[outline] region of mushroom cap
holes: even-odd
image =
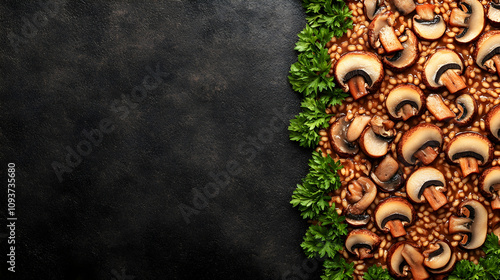
[[[415,219],[416,212],[411,204],[405,199],[401,197],[390,197],[380,202],[377,206],[374,212],[375,214],[375,222],[378,228],[384,232],[388,232],[389,230],[386,226],[387,222],[393,220],[400,220],[406,226],[412,224]]]
[[[389,154],[377,164],[375,165],[370,174],[370,176],[374,183],[378,186],[380,191],[387,192],[391,192],[399,189],[402,187],[404,179],[402,170],[399,166],[398,162]],[[378,168],[382,168],[381,173],[386,177],[390,177],[390,179],[382,181],[382,179],[377,176],[377,173],[380,173]],[[394,170],[396,167],[398,171],[394,172]]]
[[[496,3],[493,1],[491,1],[489,5],[487,13],[487,17],[491,23],[493,25],[498,26],[500,23],[500,3]]]
[[[385,10],[385,6],[384,6],[381,4],[385,1],[381,0],[364,0],[364,7],[365,13],[368,19],[371,20],[378,14]]]
[[[419,53],[418,48],[418,41],[415,35],[410,29],[406,29],[402,36],[407,35],[408,39],[402,43],[404,50],[395,52],[392,56],[384,56],[383,61],[384,65],[388,68],[395,71],[403,71],[409,68],[417,61]]]
[[[386,51],[382,44],[381,40],[379,35],[383,32],[390,31],[389,29],[393,29],[393,23],[389,23],[389,19],[395,15],[390,11],[385,11],[375,16],[368,27],[368,41],[371,47],[375,50],[380,54],[386,53]],[[396,43],[400,43],[399,41]]]
[[[488,113],[485,118],[486,129],[490,135],[492,139],[496,142],[500,141],[500,106],[498,105],[494,107],[488,112]]]
[[[441,81],[441,77],[447,70],[451,69],[458,70],[461,74],[463,71],[463,62],[460,56],[454,51],[449,49],[441,48],[429,57],[424,65],[424,81],[428,87],[432,89],[436,89],[444,86],[443,82]]]
[[[362,134],[359,140],[359,143],[364,153],[370,157],[374,158],[378,158],[384,156],[388,152],[389,143],[386,139],[381,137],[374,133],[373,127],[367,127]]]
[[[407,241],[401,241],[392,245],[389,250],[387,256],[387,265],[389,272],[393,275],[397,277],[403,277],[408,275],[408,268],[405,260],[402,255],[403,247],[404,249],[405,244],[412,244]]]
[[[430,277],[423,266],[424,258],[417,248],[417,246],[407,241],[400,241],[391,246],[388,252],[387,257],[387,266],[390,273],[394,276],[399,277],[403,277],[408,276],[408,271],[411,270],[412,275],[412,279],[426,279]]]
[[[403,106],[407,104],[411,105],[414,109],[416,111],[414,115],[415,116],[421,113],[425,103],[425,97],[423,93],[420,88],[412,84],[401,84],[392,89],[389,93],[386,99],[386,105],[389,115],[393,118],[398,120],[403,118],[402,114],[403,112]]]
[[[431,167],[421,167],[413,172],[407,180],[406,185],[406,191],[409,199],[416,203],[420,203],[424,202],[423,192],[427,187],[431,186],[442,187],[446,187],[446,181],[444,176],[438,169]]]
[[[416,6],[414,1],[412,0],[396,0],[398,1],[393,1],[393,3],[396,8],[400,13],[400,14],[405,15],[409,14],[415,10]]]
[[[365,229],[353,229],[348,235],[345,242],[346,249],[352,254],[356,254],[355,249],[364,248],[368,249],[370,253],[380,244],[381,240],[376,234],[369,230]],[[359,258],[362,259],[364,258]]]
[[[468,10],[463,12],[470,14],[470,18],[466,22],[470,25],[464,28],[463,31],[455,36],[455,41],[462,43],[467,43],[472,41],[476,39],[482,32],[485,25],[485,21],[484,8],[482,4],[477,0],[461,0],[460,4],[457,9],[467,8]]]
[[[492,60],[493,56],[500,54],[500,30],[493,30],[485,33],[480,37],[476,44],[476,48],[473,54],[476,63],[479,67],[492,73],[496,73],[496,68]]]
[[[455,119],[455,121],[458,125],[463,126],[470,124],[477,112],[477,104],[474,98],[469,94],[463,94],[461,95],[455,99],[456,104],[460,111],[457,115]]]
[[[448,144],[445,151],[448,158],[451,162],[458,162],[459,159],[463,157],[472,157],[480,161],[479,165],[483,166],[491,161],[493,157],[494,148],[490,141],[484,136],[480,134],[473,132],[464,132],[456,135]]]
[[[345,212],[346,218],[346,222],[354,226],[358,226],[366,224],[371,217],[364,212],[371,204],[374,200],[377,194],[377,188],[375,184],[367,177],[361,177],[349,183],[348,190],[348,194],[347,199],[352,203],[347,207]]]
[[[423,254],[425,258],[424,260],[424,264],[428,269],[429,271],[435,274],[447,273],[447,272],[451,271],[454,266],[456,259],[456,257],[450,245],[447,241],[439,240],[428,247],[435,247],[425,251]]]
[[[461,248],[470,250],[478,248],[483,245],[486,239],[488,224],[488,212],[484,206],[477,200],[465,200],[458,206],[458,218],[451,216],[449,223],[449,233],[460,233],[464,235],[464,237],[460,243]],[[454,219],[459,222],[452,221]]]
[[[416,164],[416,159],[414,155],[417,151],[424,148],[429,146],[434,147],[438,147],[438,151],[440,149],[443,142],[443,134],[440,128],[433,124],[427,123],[421,123],[408,130],[402,137],[398,145],[398,158],[404,163],[410,165]]]
[[[347,93],[348,89],[347,81],[356,76],[362,76],[367,84],[367,89],[370,90],[377,88],[384,77],[384,71],[382,63],[376,55],[372,53],[364,51],[356,51],[345,53],[336,63],[334,69],[335,77],[337,81],[344,89]]]
[[[347,118],[340,116],[331,126],[329,130],[329,135],[332,146],[336,153],[342,156],[346,157],[350,155],[354,155],[358,153],[359,149],[358,145],[354,142],[347,142],[347,133],[350,122],[345,119]]]
[[[499,191],[500,191],[500,166],[494,166],[484,170],[479,179],[479,189],[484,196],[488,198],[492,198],[494,190]]]
[[[425,40],[433,41],[438,39],[443,36],[446,30],[446,24],[441,15],[435,15],[432,21],[422,19],[418,14],[413,16],[412,25],[413,25],[413,29],[418,37]]]

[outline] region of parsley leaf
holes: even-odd
[[[338,255],[332,260],[328,260],[330,259],[325,260],[324,265],[325,270],[324,271],[324,275],[320,276],[322,280],[347,280],[352,279],[352,275],[354,271],[354,263],[348,263],[344,258]]]
[[[366,273],[365,271],[363,278],[367,280],[393,280],[393,279],[389,274],[388,270],[376,265],[374,265],[370,267]]]
[[[352,14],[350,10],[347,6],[344,1],[326,0],[303,0],[303,6],[306,10],[306,12],[309,16],[306,19],[312,27],[323,27],[328,29],[334,31],[335,37],[341,37],[348,29],[352,29],[353,25],[351,18]]]
[[[492,279],[496,280],[500,279],[500,271],[499,273],[500,265],[500,259],[496,256],[490,255],[488,255],[484,258],[480,259],[479,264],[484,268],[485,276],[486,274],[486,279]]]
[[[492,233],[488,235],[487,236],[486,240],[483,246],[483,251],[484,251],[486,255],[500,258],[500,249],[499,240],[497,236],[493,233]]]
[[[295,50],[302,52],[317,52],[325,47],[326,43],[331,40],[334,36],[333,32],[328,29],[324,28],[314,29],[307,25],[306,25],[305,29],[298,34],[299,40],[296,44]]]
[[[481,279],[485,277],[485,273],[484,269],[481,265],[477,265],[469,261],[465,260],[461,260],[461,261],[457,263],[455,268],[451,275],[447,278],[450,280],[477,280]]]

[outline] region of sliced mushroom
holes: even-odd
[[[424,65],[424,81],[429,88],[434,89],[438,89],[444,85],[451,94],[466,88],[466,84],[465,83],[460,75],[463,71],[463,62],[459,55],[454,51],[442,48],[437,50],[435,53],[430,56]]]
[[[370,46],[374,49],[380,54],[392,53],[403,50],[404,48],[398,38],[393,28],[394,22],[394,15],[391,11],[387,11],[378,15],[373,19],[368,28],[368,39]]]
[[[331,145],[337,154],[347,157],[351,155],[357,154],[359,150],[357,143],[347,141],[347,133],[350,123],[350,122],[346,117],[340,116],[331,126],[329,130],[329,134]]]
[[[488,8],[487,17],[492,25],[496,26],[500,25],[500,4],[498,0],[495,0],[491,1],[489,6]]]
[[[453,234],[460,233],[464,236],[459,244],[462,248],[470,250],[478,248],[483,245],[486,238],[488,226],[488,213],[485,207],[477,200],[465,200],[459,205],[458,216],[451,216],[449,220],[449,233]]]
[[[462,0],[457,7],[452,10],[449,20],[450,26],[463,27],[463,29],[460,33],[455,36],[455,41],[462,43],[468,43],[474,40],[481,34],[483,29],[485,25],[485,18],[483,5],[477,0]]]
[[[371,217],[364,212],[371,204],[375,198],[377,194],[377,188],[373,182],[367,177],[360,177],[348,185],[347,199],[350,203],[346,210],[346,222],[354,226],[366,225]]]
[[[401,241],[391,246],[388,252],[387,257],[387,262],[390,273],[396,277],[407,277],[410,270],[413,278],[411,279],[427,279],[430,277],[423,265],[424,261],[424,257],[414,245],[406,241]]]
[[[393,140],[391,139],[395,137],[396,132],[394,128],[394,122],[390,120],[383,119],[383,118],[377,115],[371,119],[370,124],[372,128],[374,133],[378,136],[388,141]]]
[[[422,91],[417,86],[410,84],[402,84],[404,85],[399,85],[390,91],[386,99],[386,105],[389,115],[393,118],[397,120],[401,119],[405,121],[412,117],[420,114],[425,103],[425,97]]]
[[[388,153],[381,162],[376,165],[370,175],[371,178],[379,188],[382,191],[387,192],[391,192],[401,188],[404,180],[403,175],[402,169],[399,167],[399,163]]]
[[[435,211],[448,203],[445,193],[447,191],[446,186],[446,181],[443,174],[439,170],[432,167],[422,167],[413,172],[412,175],[407,179],[406,186],[406,191],[409,199],[416,203],[423,203],[425,199]]]
[[[499,245],[500,243],[500,223],[497,223],[493,228],[493,232],[499,239]]]
[[[483,34],[479,39],[476,44],[476,48],[474,52],[474,57],[476,62],[479,67],[492,73],[496,73],[500,75],[500,30],[495,30],[493,31],[489,31]]]
[[[417,61],[419,53],[418,48],[418,41],[415,35],[410,29],[406,29],[404,33],[400,37],[407,36],[407,40],[402,43],[404,49],[400,51],[395,52],[392,56],[384,56],[383,63],[390,69],[394,71],[403,71],[409,68]]]
[[[440,240],[429,245],[429,249],[423,252],[424,260],[424,264],[428,269],[431,273],[436,274],[448,273],[453,269],[456,259],[456,257],[448,242]]]
[[[464,179],[470,174],[479,173],[479,169],[478,166],[486,165],[493,158],[493,146],[489,140],[484,136],[480,134],[472,132],[465,132],[457,135],[453,138],[451,140],[448,144],[445,152],[449,160],[455,163],[459,163],[463,174]]]
[[[447,121],[454,118],[456,116],[455,115],[446,105],[440,95],[436,94],[431,94],[427,97],[426,102],[426,106],[430,113],[439,121]]]
[[[354,99],[358,99],[366,95],[377,88],[384,77],[384,70],[381,62],[375,54],[362,51],[356,51],[344,54],[337,62],[336,61],[334,74],[337,81],[343,88],[345,92],[350,92]]]
[[[455,121],[459,126],[464,126],[470,124],[474,117],[475,117],[477,110],[477,104],[475,100],[471,95],[467,94],[462,94],[455,100],[458,110],[459,108],[459,112],[456,116]]]
[[[422,123],[408,130],[403,136],[398,145],[398,149],[397,150],[400,161],[409,165],[415,165],[417,160],[426,165],[430,164],[436,158],[440,151],[443,140],[443,134],[440,128],[435,125],[428,123]]]
[[[374,212],[375,214],[375,223],[379,229],[385,232],[390,232],[394,238],[400,237],[406,235],[406,231],[404,227],[408,226],[414,222],[416,213],[412,205],[405,199],[400,197],[390,197],[381,202],[376,208]]]
[[[400,14],[405,15],[409,14],[415,10],[416,6],[413,0],[394,0],[393,3],[396,8],[400,13]]]
[[[353,229],[348,235],[346,239],[345,245],[347,250],[351,253],[357,255],[361,260],[373,257],[373,251],[377,248],[381,241],[377,235],[371,231],[366,229]]]
[[[413,16],[413,28],[417,36],[425,40],[429,40],[431,41],[439,39],[445,33],[446,29],[446,24],[441,16],[434,13],[434,4],[423,4],[421,5],[417,5],[416,10],[417,14]]]
[[[490,134],[492,139],[496,142],[500,141],[500,106],[496,105],[498,106],[493,107],[488,113],[485,118],[486,129]]]
[[[479,180],[479,185],[481,193],[487,198],[492,199],[491,204],[492,209],[497,210],[495,209],[500,209],[500,166],[496,166],[488,169],[484,170]]]
[[[386,9],[384,5],[383,4],[384,1],[382,0],[364,0],[364,3],[365,13],[368,19],[371,20],[378,14],[382,12]]]
[[[348,142],[353,142],[358,139],[361,135],[363,131],[368,124],[370,122],[371,118],[370,116],[362,115],[356,115],[349,126],[349,127],[347,131],[346,138]]]
[[[359,143],[364,153],[373,158],[378,158],[383,156],[387,153],[389,146],[389,142],[385,139],[375,134],[372,127],[367,127],[359,139]]]

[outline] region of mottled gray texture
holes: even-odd
[[[305,26],[303,11],[298,0],[257,1],[253,0],[171,0],[167,1],[67,1],[33,33],[20,44],[16,52],[7,39],[10,32],[23,37],[23,18],[31,20],[34,14],[44,10],[36,2],[2,1],[0,8],[2,42],[0,52],[1,120],[0,141],[1,173],[5,177],[5,164],[11,160],[17,164],[18,186],[17,279],[114,279],[113,269],[141,279],[280,279],[285,272],[301,265],[305,257],[299,246],[307,225],[289,203],[292,191],[305,173],[309,152],[288,140],[286,120],[271,122],[277,108],[285,120],[299,112],[299,97],[291,89],[287,80],[288,67],[297,59],[293,48],[297,33]],[[113,121],[116,130],[103,136],[102,142],[70,173],[63,174],[64,182],[59,181],[51,165],[55,160],[64,164],[68,146],[74,149],[84,138],[82,131],[99,127],[99,122],[106,117]],[[231,160],[238,161],[241,171],[196,215],[191,216],[187,225],[178,208],[182,204],[193,207],[193,188],[201,189],[213,180],[209,174],[223,172]],[[147,76],[146,66],[155,68],[157,64],[169,75],[126,115],[109,110],[115,100],[119,101]],[[242,143],[260,135],[258,149]],[[2,194],[0,214],[5,214],[4,198]],[[3,260],[0,277],[5,278],[5,264]],[[1,255],[5,257],[6,249],[3,241]]]

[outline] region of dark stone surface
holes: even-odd
[[[299,111],[299,98],[290,88],[287,79],[288,67],[297,59],[293,47],[297,34],[305,24],[300,1],[281,0],[269,1],[241,0],[97,1],[68,1],[42,8],[37,2],[11,1],[0,4],[2,42],[0,52],[1,117],[0,150],[2,181],[6,182],[6,164],[15,161],[17,178],[16,199],[16,274],[8,273],[6,267],[7,242],[4,238],[1,243],[2,265],[0,275],[3,279],[150,279],[281,279],[306,259],[299,245],[307,225],[289,203],[292,191],[305,173],[310,152],[289,141],[287,134],[288,119]],[[0,212],[4,225],[7,213],[6,194],[2,191]],[[317,278],[317,272],[299,277],[290,274],[286,279]],[[102,129],[99,133],[94,130],[94,144],[84,134],[94,129]],[[197,212],[183,217],[181,209]],[[141,93],[143,79],[150,88]],[[205,200],[196,197],[206,189]],[[54,169],[56,164],[60,170],[59,179]],[[150,76],[151,71],[158,72],[155,79]]]

